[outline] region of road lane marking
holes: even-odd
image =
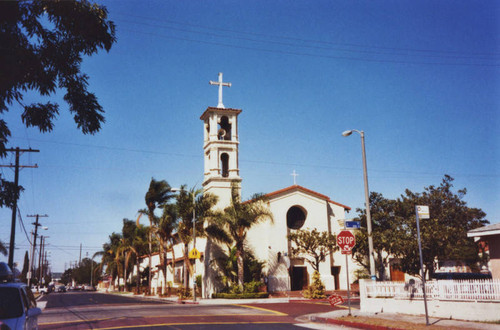
[[[127,326],[121,326],[102,328],[94,328],[94,330],[108,330],[121,329],[144,328],[156,327],[169,326],[194,325],[225,325],[248,324],[280,324],[285,322],[273,321],[268,322],[264,321],[256,321],[254,322],[248,321],[246,322],[185,322],[173,323],[151,324],[142,324]]]
[[[107,318],[93,319],[81,320],[65,321],[47,322],[43,323],[39,323],[37,324],[43,326],[48,325],[55,325],[68,324],[79,323],[96,322],[100,321],[124,319],[127,317],[111,317],[113,318]]]
[[[233,306],[243,307],[263,311],[270,313],[271,314],[253,313],[240,313],[218,314],[201,314],[195,315],[191,314],[181,315],[149,315],[139,316],[139,318],[163,318],[198,317],[208,317],[231,316],[288,316],[288,314],[283,313],[263,308],[247,305],[235,305]],[[118,317],[95,319],[80,320],[51,322],[40,323],[38,324],[42,326],[68,324],[79,323],[94,322],[112,320],[126,319],[128,317],[124,316],[125,317]],[[268,322],[271,323],[276,323],[274,322]],[[267,323],[266,321],[262,323]]]
[[[239,306],[254,309],[263,311],[272,313],[273,314],[281,316],[288,316],[288,314],[272,310],[260,307],[258,307],[250,305],[233,305],[235,306]],[[260,315],[262,314],[257,314]]]

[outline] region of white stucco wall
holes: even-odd
[[[341,229],[338,220],[345,218],[345,208],[300,189],[293,189],[270,197],[269,206],[274,218],[274,223],[268,221],[252,228],[247,235],[248,246],[253,250],[256,257],[260,260],[267,261],[265,270],[268,274],[269,287],[270,291],[283,291],[292,289],[288,269],[290,263],[287,234],[287,220],[286,216],[289,209],[294,206],[298,206],[306,211],[306,219],[302,229],[325,231],[329,232],[329,221],[332,234],[338,234]],[[329,257],[320,264],[321,278],[327,290],[335,289],[334,277],[331,273],[331,262]],[[333,265],[342,267],[339,277],[340,289],[347,289],[345,266],[345,256],[338,252],[333,254]],[[350,282],[354,281],[353,272],[358,266],[353,264],[349,255],[348,260],[349,264]],[[309,263],[305,262],[310,283],[312,279],[313,269]],[[280,258],[277,257],[280,252]]]

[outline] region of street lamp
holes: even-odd
[[[343,132],[342,135],[345,137],[350,136],[354,132],[360,133],[361,139],[362,153],[363,163],[364,184],[365,194],[365,202],[367,222],[368,242],[369,248],[369,252],[370,274],[372,280],[376,280],[375,269],[375,264],[373,248],[372,225],[370,210],[369,193],[367,172],[366,157],[364,135],[364,131],[354,130],[348,130]]]
[[[195,226],[196,222],[195,213],[195,195],[194,191],[191,192],[193,203],[193,215],[192,213],[193,221],[192,219],[193,225],[193,249],[197,248],[196,247],[196,230]],[[196,302],[196,280],[195,276],[196,270],[196,258],[194,262],[193,275],[193,301]],[[172,193],[173,192],[179,192],[184,190],[180,188],[171,188]]]

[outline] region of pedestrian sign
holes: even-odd
[[[194,248],[189,252],[188,257],[191,259],[199,259],[201,257],[201,253],[195,248]]]
[[[429,219],[430,217],[429,206],[427,206],[417,205],[416,207],[417,215],[419,219]]]

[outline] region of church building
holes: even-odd
[[[327,196],[296,184],[267,194],[266,195],[274,220],[259,224],[248,231],[247,243],[258,260],[265,262],[264,274],[266,274],[269,292],[296,290],[303,290],[311,281],[313,269],[302,256],[291,257],[291,246],[287,236],[291,231],[302,229],[325,231],[332,234],[338,234],[343,228],[343,220],[351,209],[347,206],[332,200]],[[208,107],[200,117],[203,122],[204,138],[203,148],[204,152],[204,176],[203,191],[218,196],[218,203],[215,208],[222,210],[231,204],[231,186],[233,181],[239,184],[240,190],[244,182],[239,174],[238,148],[239,144],[238,127],[238,115],[243,111],[239,109],[227,108],[222,104],[222,88],[231,84],[222,82],[222,73],[219,73],[219,81],[209,83],[219,87],[219,101],[217,107]],[[351,272],[357,268],[351,261],[339,252],[335,252],[319,265],[321,278],[327,290],[347,289],[345,266],[348,261]],[[216,257],[213,252],[214,243],[202,238],[197,246],[204,255],[203,261],[197,261],[199,272],[203,278],[203,295],[208,297],[211,292],[217,291],[216,275],[211,269],[210,260]],[[354,277],[350,274],[351,282]]]
[[[344,219],[351,208],[335,201],[321,193],[296,184],[294,171],[294,185],[266,194],[268,207],[273,216],[273,221],[267,221],[257,224],[248,231],[246,244],[258,261],[264,262],[263,273],[269,292],[304,290],[312,281],[313,269],[304,256],[291,256],[291,243],[287,235],[296,230],[303,229],[329,233],[335,235],[344,229]],[[209,81],[213,85],[217,85],[219,89],[219,101],[217,107],[208,107],[199,118],[203,121],[203,132],[204,172],[203,191],[218,196],[218,201],[214,208],[222,211],[231,204],[232,183],[236,183],[241,196],[241,188],[244,184],[239,172],[238,149],[239,145],[238,124],[238,117],[242,110],[225,107],[222,102],[222,88],[232,84],[223,82],[221,72],[218,81]],[[203,298],[210,298],[212,293],[219,292],[222,288],[219,278],[220,274],[213,262],[225,248],[220,246],[209,238],[199,237],[188,246],[195,276],[189,276],[189,287],[193,287],[193,282],[201,276]],[[352,262],[352,258],[337,251],[328,256],[319,266],[319,271],[326,290],[347,289],[347,283],[355,280],[353,274],[360,266]],[[181,286],[185,277],[183,244],[176,244],[167,255],[169,267],[166,276],[160,266],[158,254],[153,255],[152,284],[153,293],[164,292],[167,286]],[[143,258],[140,269],[145,270],[148,264],[148,258]],[[349,269],[349,278],[345,270]]]

